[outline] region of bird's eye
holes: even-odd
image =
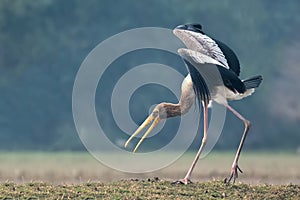
[[[152,113],[152,114],[154,117],[158,116],[159,113],[158,110],[154,110]]]

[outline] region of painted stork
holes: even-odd
[[[202,103],[203,108],[204,126],[204,132],[201,145],[185,177],[175,182],[177,183],[188,184],[193,170],[207,142],[208,114],[208,108],[212,100],[223,105],[244,123],[245,127],[242,137],[233,162],[229,178],[225,178],[225,183],[230,183],[231,180],[235,181],[238,176],[238,170],[242,172],[238,165],[239,157],[250,126],[250,121],[245,118],[228,104],[226,100],[239,100],[252,94],[262,81],[262,76],[258,75],[244,80],[239,79],[240,71],[240,66],[239,61],[235,53],[226,45],[222,42],[211,37],[204,33],[200,24],[184,24],[176,27],[173,32],[188,48],[181,48],[177,51],[183,59],[189,73],[183,81],[181,91],[181,98],[177,104],[167,103],[164,102],[157,105],[149,116],[124,144],[126,148],[130,141],[152,122],[150,126],[138,143],[133,151],[135,153],[143,141],[161,120],[172,117],[183,115],[189,111],[191,107],[195,102],[195,99]],[[208,74],[212,68],[217,69],[221,81],[214,81],[217,83],[208,83]]]

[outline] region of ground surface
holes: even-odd
[[[213,152],[203,159],[199,160],[192,177],[193,184],[187,186],[183,185],[171,185],[171,182],[184,176],[195,155],[193,152],[187,153],[177,161],[171,165],[167,167],[151,173],[141,174],[134,174],[122,173],[107,167],[102,164],[87,153],[61,152],[46,153],[42,152],[20,152],[16,153],[2,152],[0,155],[0,199],[25,199],[75,199],[73,198],[85,199],[93,198],[100,199],[220,199],[225,197],[227,199],[300,199],[300,155],[295,152],[248,152],[242,153],[239,165],[245,173],[239,175],[236,185],[227,185],[223,184],[224,178],[228,176],[230,171],[232,161],[234,156],[234,152]],[[107,156],[117,160],[120,156],[111,154]],[[152,178],[148,180],[149,177],[159,177],[159,179]],[[170,153],[162,156],[172,156]]]
[[[234,185],[227,185],[220,181],[214,181],[202,183],[195,183],[188,185],[173,185],[168,181],[163,181],[156,178],[151,179],[141,180],[131,180],[108,183],[88,183],[73,185],[54,185],[43,183],[28,183],[24,184],[2,183],[0,186],[0,198],[3,199],[17,198],[36,199],[118,199],[224,199],[285,199],[300,199],[300,186],[291,184],[287,185],[251,185],[238,183]]]

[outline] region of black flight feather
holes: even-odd
[[[190,73],[193,84],[193,88],[195,93],[198,100],[199,101],[203,101],[206,106],[209,102],[211,98],[209,90],[207,85],[204,79],[200,73],[188,60],[184,59],[185,64],[186,63],[189,73]]]
[[[240,64],[238,59],[236,55],[232,49],[227,46],[227,45],[220,41],[215,39],[213,39],[217,44],[223,53],[227,61],[229,67],[238,77],[240,74]]]
[[[259,86],[261,83],[263,79],[261,75],[256,75],[258,76],[254,76],[245,80],[243,80],[243,84],[244,83],[246,89],[256,88],[259,87]]]

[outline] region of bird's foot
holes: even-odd
[[[180,179],[171,183],[172,184],[182,184],[185,185],[190,184],[193,182],[191,180],[187,178],[182,178],[184,179]]]
[[[230,174],[229,178],[225,178],[224,182],[225,184],[229,184],[232,179],[233,183],[235,183],[235,181],[238,177],[238,171],[242,173],[244,172],[239,168],[239,166],[237,164],[233,166],[231,170],[231,174]]]

